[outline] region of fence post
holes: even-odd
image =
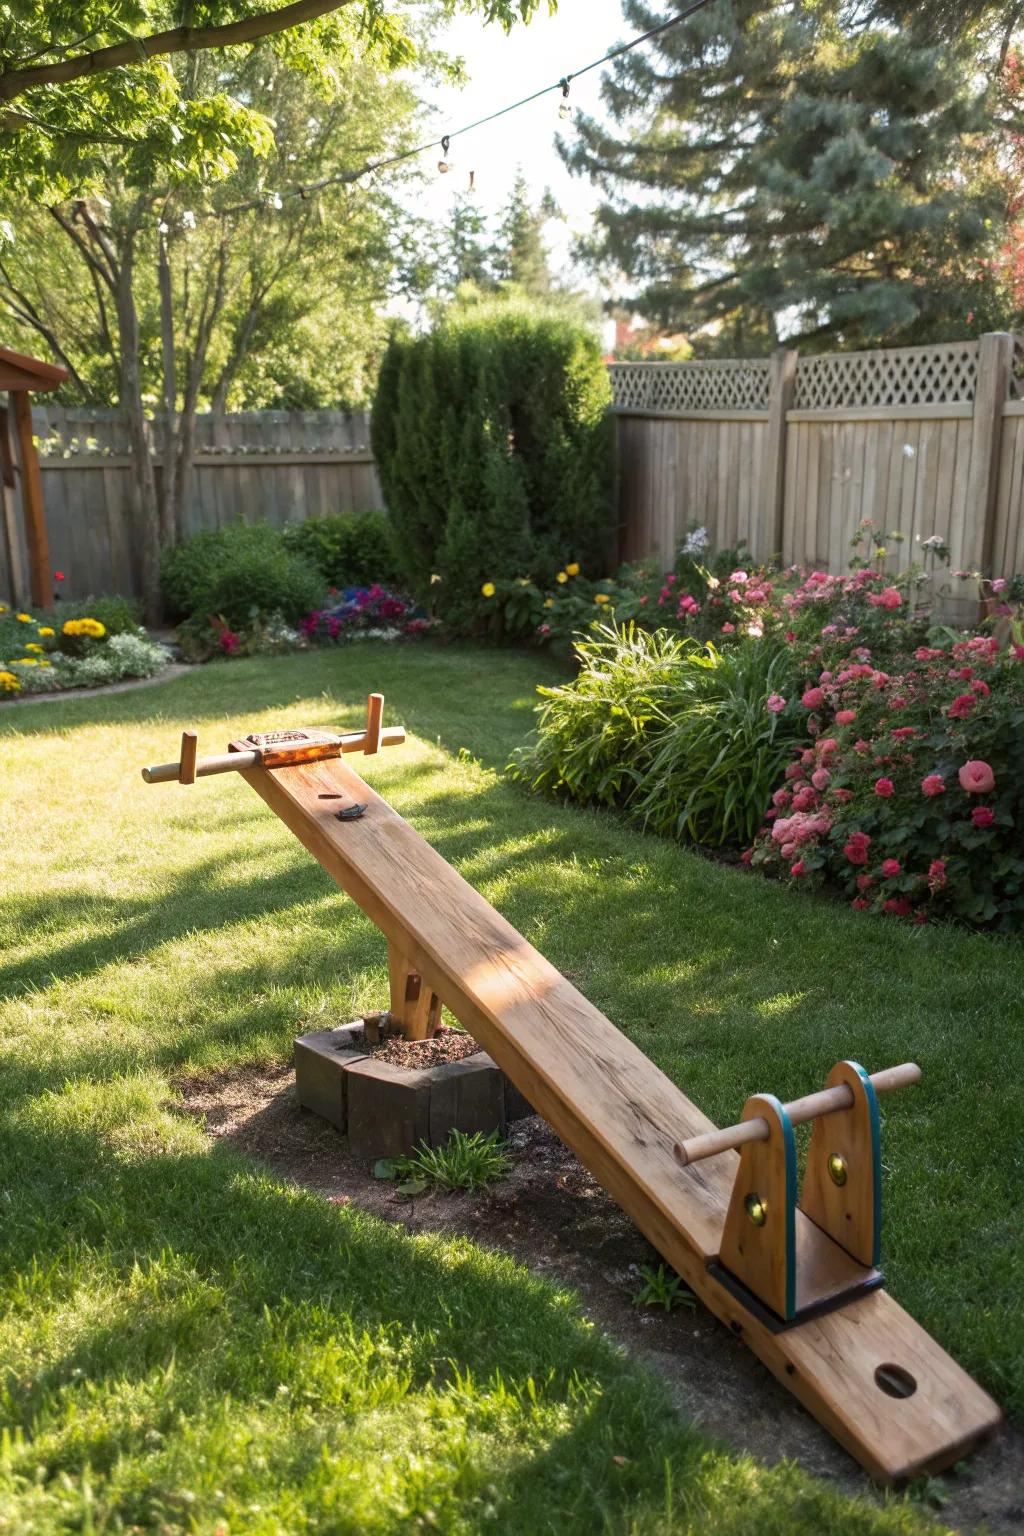
[[[770,541],[767,547],[757,550],[756,554],[764,560],[781,553],[783,548],[786,457],[787,412],[791,408],[799,353],[795,349],[778,348],[771,354],[769,368],[769,412],[764,464],[763,492],[762,537]]]
[[[974,528],[973,547],[964,549],[967,565],[986,574],[991,561],[1003,412],[1008,395],[1009,379],[1013,363],[1014,336],[1010,333],[991,332],[982,334],[979,347],[977,380],[974,399],[967,503],[968,525]]]

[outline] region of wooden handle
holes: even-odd
[[[382,744],[382,720],[384,697],[381,693],[372,693],[368,696],[367,705],[367,714],[363,750],[366,755],[372,755],[379,751]]]
[[[676,1144],[673,1149],[677,1162],[685,1166],[751,1142],[767,1139],[770,1133],[768,1123],[760,1116],[729,1127],[710,1131]],[[853,1095],[849,1087],[843,1085],[793,1100],[782,1108],[792,1124],[799,1124],[852,1107]],[[919,1066],[908,1062],[871,1074],[870,1081],[877,1095],[920,1081],[922,1074]]]
[[[178,780],[181,784],[191,784],[195,782],[196,774],[198,738],[197,732],[187,730],[182,733],[181,752]]]
[[[185,737],[193,737],[193,756],[195,749],[195,733],[187,732],[183,734],[182,761],[142,768],[142,777],[147,784],[170,782],[192,783],[196,778],[261,766],[262,756],[259,750],[234,752],[220,756],[198,759],[192,763],[192,778],[182,776],[189,770]],[[401,745],[406,739],[405,729],[399,726],[380,729],[378,719],[375,737],[370,738],[364,730],[339,737],[336,753],[326,753],[321,749],[317,755],[321,757],[361,751],[374,752],[380,748]],[[367,745],[370,740],[375,740],[377,745]]]

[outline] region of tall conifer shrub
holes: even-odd
[[[419,596],[429,595],[453,628],[470,628],[480,609],[480,588],[484,581],[522,576],[549,583],[566,563],[576,561],[593,576],[604,573],[613,554],[614,425],[607,411],[611,388],[596,339],[573,319],[506,302],[459,313],[424,337],[394,337],[384,358],[373,414],[373,445],[408,587]]]

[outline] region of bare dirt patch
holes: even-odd
[[[471,1036],[439,1025],[436,1034],[428,1040],[413,1041],[394,1034],[373,1047],[366,1043],[372,1057],[387,1064],[417,1069],[438,1066],[465,1059],[480,1052],[481,1048]]]
[[[514,1165],[509,1177],[485,1192],[448,1194],[436,1192],[410,1199],[398,1195],[392,1184],[374,1179],[370,1166],[351,1159],[344,1139],[329,1125],[296,1105],[291,1066],[272,1065],[205,1074],[177,1082],[180,1108],[199,1119],[211,1137],[228,1139],[249,1156],[334,1203],[355,1203],[410,1232],[448,1230],[511,1253],[531,1270],[577,1290],[589,1318],[663,1377],[682,1416],[727,1444],[771,1464],[787,1457],[852,1493],[871,1493],[874,1487],[856,1465],[748,1350],[699,1304],[667,1313],[633,1305],[643,1266],[658,1267],[657,1253],[539,1116],[513,1123],[509,1135]],[[1024,1434],[1012,1424],[973,1456],[962,1473],[930,1481],[923,1493],[941,1525],[965,1531],[1024,1534]]]

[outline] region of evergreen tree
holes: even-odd
[[[1006,178],[992,149],[991,85],[978,57],[982,35],[992,40],[995,7],[977,4],[957,31],[947,5],[853,5],[834,0],[799,6],[755,0],[721,0],[616,61],[603,89],[613,128],[584,118],[574,145],[562,149],[572,169],[590,174],[606,195],[590,256],[625,273],[638,308],[665,327],[703,332],[697,343],[722,353],[764,353],[784,332],[804,348],[921,341],[970,332],[969,312],[981,312],[976,286],[1006,214]],[[623,0],[630,30],[643,31],[669,15],[642,0]]]
[[[550,191],[546,190],[538,204],[531,204],[527,180],[519,169],[499,225],[498,235],[490,254],[491,269],[497,280],[514,286],[521,295],[531,298],[544,298],[552,291],[552,279],[543,234],[545,223],[560,216],[560,211]]]

